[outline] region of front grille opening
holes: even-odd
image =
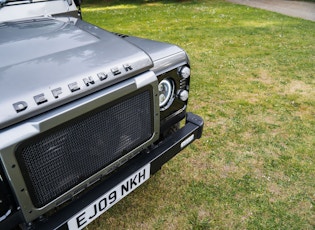
[[[145,90],[123,98],[110,104],[97,109],[44,133],[25,141],[17,148],[16,155],[18,161],[33,203],[35,207],[41,207],[63,194],[73,187],[122,157],[138,146],[151,138],[153,134],[153,106],[150,90]]]

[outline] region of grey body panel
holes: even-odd
[[[73,100],[109,86],[150,69],[153,65],[152,61],[148,55],[140,49],[115,35],[80,20],[64,18],[63,21],[50,18],[39,18],[25,21],[4,23],[0,24],[0,34],[5,35],[0,37],[0,52],[5,55],[0,55],[0,106],[1,110],[0,117],[0,128],[10,125]],[[13,103],[22,102],[28,107],[19,113],[14,109]],[[34,97],[42,95],[42,102],[38,105]],[[78,90],[74,90],[68,85],[75,83]],[[58,97],[53,93],[55,89],[60,89]],[[86,84],[83,80],[88,80],[90,84]],[[100,73],[103,78],[107,79],[100,80]]]
[[[0,117],[0,129],[21,121],[109,86],[151,69],[158,75],[180,66],[188,63],[188,58],[183,50],[175,45],[134,37],[121,38],[109,32],[75,18],[53,18],[41,17],[39,18],[12,22],[0,23],[0,34],[5,35],[0,37],[0,52],[6,55],[0,55],[0,106],[1,110]],[[24,110],[17,112],[14,104],[28,106]],[[74,84],[80,90],[71,91],[70,84]],[[106,76],[106,80],[100,80],[99,74]],[[43,102],[38,103],[34,97],[40,98]],[[95,84],[87,84],[83,81],[91,81]],[[114,74],[118,70],[120,74]]]
[[[189,65],[189,60],[187,55],[185,51],[179,47],[175,45],[167,43],[146,39],[130,36],[128,36],[124,39],[140,48],[149,54],[154,63],[152,70],[154,71],[156,75],[159,75],[177,67],[187,64]]]

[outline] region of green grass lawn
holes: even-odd
[[[85,20],[108,30],[177,44],[187,51],[191,59],[192,73],[190,99],[188,110],[200,115],[204,118],[205,123],[203,139],[197,141],[168,163],[144,185],[120,202],[92,224],[86,229],[315,229],[315,23],[261,10],[219,1],[103,1],[93,2],[86,0],[83,6],[83,16]]]

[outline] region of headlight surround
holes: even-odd
[[[174,97],[174,88],[175,90],[174,82],[170,79],[165,78],[160,82],[158,86],[159,94],[159,105],[162,111],[163,110],[167,109],[171,104]]]

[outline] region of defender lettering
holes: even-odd
[[[84,78],[83,81],[87,87],[88,86],[91,84],[94,84],[95,82],[91,76],[87,78]]]
[[[59,87],[55,89],[54,89],[51,91],[55,99],[56,98],[57,99],[58,98],[61,93],[62,95],[62,89],[63,88]]]
[[[28,109],[28,107],[27,102],[23,101],[18,101],[20,102],[13,103],[12,105],[17,114],[18,113]],[[39,94],[33,97],[37,105],[40,105],[44,103],[49,102],[48,101],[47,97],[46,99],[44,93]],[[77,91],[81,90],[80,83],[76,82],[72,82],[67,85],[71,93],[77,92]],[[90,76],[82,79],[83,82],[86,87],[88,87],[97,83],[92,76]],[[59,99],[59,96],[63,93],[62,88],[63,87],[58,87],[50,91],[55,99]],[[108,78],[108,74],[105,73],[105,72],[101,72],[96,74],[96,75],[100,82],[104,81]],[[112,75],[115,76],[122,74],[121,70],[117,67],[113,67],[111,70]],[[134,69],[133,68],[130,64],[129,64],[123,64],[122,66],[126,73]]]
[[[27,109],[28,105],[25,101],[21,101],[14,103],[13,106],[16,112],[18,113]]]
[[[34,99],[37,105],[43,104],[44,103],[48,101],[45,97],[45,96],[43,93],[35,96],[34,95]]]

